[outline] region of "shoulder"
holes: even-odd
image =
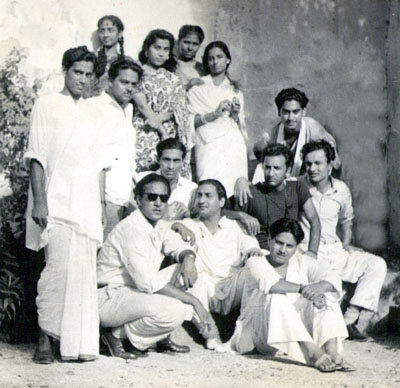
[[[196,183],[189,179],[185,178],[181,176],[179,178],[179,183],[186,187],[186,188],[195,190],[199,186]]]
[[[332,177],[332,182],[335,190],[336,190],[341,193],[352,196],[351,195],[351,192],[349,188],[345,182],[343,181]]]
[[[328,137],[332,137],[332,135],[327,131],[323,125],[313,118],[311,117],[303,117],[303,119],[306,124],[306,126],[310,132],[310,134],[312,138],[312,140],[317,140],[321,138]]]

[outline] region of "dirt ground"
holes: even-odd
[[[95,362],[81,363],[68,363],[56,362],[50,365],[36,365],[31,360],[35,345],[13,345],[0,343],[0,388],[11,388],[24,387],[33,388],[84,387],[107,388],[142,388],[155,387],[166,388],[173,387],[206,388],[266,387],[270,388],[311,387],[347,388],[359,387],[363,388],[400,387],[400,337],[390,336],[375,337],[375,342],[361,343],[346,341],[344,355],[358,370],[351,373],[336,372],[332,373],[321,373],[315,369],[297,364],[286,358],[272,359],[256,354],[247,355],[227,354],[219,354],[206,350],[202,346],[186,338],[182,343],[190,343],[191,352],[184,355],[177,355],[150,353],[149,357],[131,361],[126,361],[102,355]]]

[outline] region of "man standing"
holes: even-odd
[[[188,179],[181,176],[180,173],[182,169],[184,159],[186,155],[186,149],[182,143],[177,139],[173,138],[169,138],[158,143],[157,148],[158,161],[160,168],[154,172],[168,179],[171,190],[171,195],[168,201],[167,211],[166,212],[164,218],[170,220],[178,220],[186,217],[190,217],[190,211],[193,206],[197,184]],[[151,172],[143,172],[138,174],[138,180],[149,174]]]
[[[287,145],[294,155],[294,162],[289,172],[289,177],[297,177],[301,174],[302,166],[301,150],[303,145],[313,140],[324,139],[331,143],[334,148],[336,148],[336,143],[334,138],[325,129],[319,122],[310,117],[305,117],[306,113],[306,109],[309,100],[304,92],[294,88],[282,89],[275,98],[275,102],[281,122],[271,129],[266,131],[261,140],[256,143],[254,147],[254,152],[257,156],[261,156],[262,151],[266,145],[273,143],[279,143]],[[253,184],[263,181],[264,178],[262,170],[261,163],[257,167],[253,179]],[[332,164],[335,169],[339,169],[341,164],[338,155]]]
[[[106,138],[106,151],[111,163],[110,169],[106,170],[105,185],[106,222],[104,229],[104,240],[117,223],[124,217],[125,210],[129,202],[133,186],[133,182],[136,175],[136,165],[133,151],[135,147],[135,132],[132,125],[133,107],[130,103],[132,96],[132,90],[142,77],[142,68],[127,57],[121,57],[111,63],[109,71],[109,90],[90,100],[99,110],[105,130]]]
[[[182,324],[186,316],[193,314],[190,305],[194,308],[203,325],[207,325],[211,318],[198,299],[175,286],[179,281],[180,266],[176,264],[160,270],[164,256],[171,256],[184,266],[196,256],[190,244],[184,243],[179,235],[170,229],[170,223],[161,220],[165,211],[170,192],[168,181],[162,176],[153,173],[144,177],[135,187],[135,197],[138,207],[132,214],[120,222],[110,233],[99,255],[97,267],[100,322],[103,327],[112,329],[101,337],[107,345],[112,355],[126,359],[137,358],[133,353],[140,354],[156,344],[159,351],[188,352],[188,347],[175,344],[169,339],[169,334]],[[125,352],[122,341],[125,337],[129,339],[131,352]]]
[[[386,274],[386,262],[381,258],[351,246],[353,213],[351,193],[344,182],[331,177],[332,163],[335,159],[335,150],[326,140],[320,140],[308,143],[302,148],[303,159],[307,175],[303,180],[309,189],[313,202],[321,221],[321,240],[318,252],[318,259],[325,262],[338,273],[343,281],[357,284],[354,295],[344,316],[349,333],[349,339],[364,341],[368,338],[356,324],[361,314],[366,314],[366,318],[370,318],[373,313],[377,311],[381,288]],[[305,242],[309,239],[310,230],[308,221],[301,216],[301,223],[306,235]],[[337,227],[339,227],[342,238],[337,235]]]
[[[229,217],[237,219],[249,229],[249,224],[254,224],[254,218],[259,222],[259,228],[254,228],[258,231],[257,238],[261,247],[268,250],[269,227],[272,223],[282,218],[289,218],[297,220],[302,211],[309,222],[311,226],[307,254],[315,258],[317,257],[318,248],[320,237],[320,221],[307,188],[302,182],[286,180],[293,162],[293,156],[288,147],[282,144],[270,144],[265,149],[262,158],[263,162],[264,182],[250,186],[250,192],[252,197],[248,199],[243,207],[237,206],[241,211],[237,212],[229,211]]]
[[[37,304],[39,325],[41,330],[39,341],[33,360],[38,363],[48,364],[54,360],[50,338],[60,340],[61,360],[94,360],[98,354],[98,315],[96,289],[96,252],[102,241],[102,212],[101,201],[104,197],[104,189],[99,182],[103,180],[101,171],[105,166],[101,159],[104,137],[92,108],[81,96],[95,69],[96,57],[84,46],[67,50],[63,55],[62,64],[65,76],[65,83],[62,92],[38,98],[32,113],[28,150],[24,157],[30,162],[31,189],[28,202],[26,243],[28,248],[37,250],[45,246],[46,265],[39,278]]]

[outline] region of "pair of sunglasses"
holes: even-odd
[[[162,203],[166,203],[168,201],[169,197],[169,195],[167,194],[146,193],[143,193],[143,197],[146,197],[149,202],[154,202],[158,199],[156,198],[160,198],[160,199]]]

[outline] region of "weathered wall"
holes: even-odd
[[[386,2],[381,0],[249,0],[245,2],[238,0],[221,0],[217,16],[216,37],[226,41],[232,49],[233,56],[232,77],[241,79],[243,83],[248,123],[254,141],[264,129],[276,123],[278,119],[273,100],[281,88],[295,86],[305,90],[310,99],[309,114],[322,123],[336,138],[344,167],[344,177],[350,186],[354,198],[356,222],[355,232],[356,242],[369,250],[384,247],[387,241],[386,221],[388,212],[386,190],[386,163],[384,150],[387,128],[386,118],[385,65],[384,61]]]

